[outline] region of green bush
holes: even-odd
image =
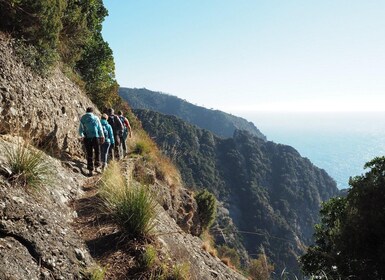
[[[44,153],[27,144],[23,143],[20,143],[15,146],[5,148],[6,163],[11,171],[11,180],[18,185],[23,186],[21,187],[37,188],[41,187],[46,184],[50,184],[52,182],[53,174],[53,169],[51,165],[46,161]]]
[[[209,228],[213,223],[216,217],[217,207],[217,202],[215,196],[207,190],[203,190],[196,194],[195,197],[198,207],[198,212],[200,220],[202,227],[204,230]]]

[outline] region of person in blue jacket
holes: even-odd
[[[89,170],[89,174],[91,177],[95,166],[95,172],[100,165],[100,143],[104,143],[104,136],[101,124],[99,118],[93,114],[93,108],[89,106],[86,110],[86,114],[83,115],[80,120],[79,130],[79,134],[83,141],[85,146],[87,163],[87,169]]]
[[[101,118],[101,123],[103,131],[105,137],[105,141],[101,146],[101,153],[102,171],[104,171],[107,166],[107,163],[109,148],[113,146],[115,144],[113,130],[111,126],[108,122],[108,116],[107,114],[103,114]]]

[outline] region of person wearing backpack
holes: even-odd
[[[111,145],[114,145],[114,138],[113,131],[111,126],[108,122],[108,115],[104,113],[101,118],[101,123],[103,131],[105,137],[105,141],[101,146],[101,153],[102,171],[106,170],[109,149]]]
[[[123,125],[123,132],[121,137],[120,137],[123,154],[123,157],[127,155],[127,146],[126,141],[129,134],[130,139],[132,136],[132,130],[129,122],[127,118],[123,116],[123,115],[122,111],[118,111],[118,116],[120,119]]]
[[[93,107],[88,107],[85,114],[81,117],[78,131],[80,136],[83,141],[86,150],[87,168],[89,172],[89,176],[93,175],[92,173],[95,166],[95,172],[100,165],[100,148],[99,144],[104,142],[104,135],[101,124],[98,117],[93,114]]]
[[[120,136],[123,135],[123,125],[120,120],[119,117],[114,114],[114,110],[111,108],[107,110],[108,114],[108,122],[111,126],[113,131],[114,139],[114,145],[111,145],[109,152],[109,159],[115,159],[119,160],[121,157],[120,145],[121,146],[120,140]]]

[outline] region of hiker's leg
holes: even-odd
[[[120,155],[121,145],[115,145],[114,148],[114,155],[116,160],[118,160],[122,157]]]
[[[117,135],[114,136],[115,142],[115,143],[113,151],[115,159],[118,160],[120,159],[120,150],[121,144],[120,137]]]
[[[113,160],[113,148],[114,148],[113,144],[110,144],[109,148],[107,152],[107,162],[111,162],[109,161]]]
[[[110,144],[111,143],[105,142],[101,145],[101,158],[102,166],[107,164],[108,153]]]
[[[124,133],[122,137],[121,135],[121,140],[122,146],[121,144],[122,148],[122,156],[124,157],[126,154],[127,149],[126,144],[127,134],[125,135]]]
[[[100,166],[100,145],[99,138],[95,137],[93,139],[93,147],[95,155],[94,162],[96,163],[94,164],[95,168],[96,168]]]
[[[89,170],[93,170],[93,159],[92,161],[93,151],[92,138],[84,138],[84,144],[86,152],[87,168]]]

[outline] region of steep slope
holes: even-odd
[[[10,171],[7,167],[5,153],[11,149],[16,149],[23,143],[23,139],[1,135],[0,140],[0,251],[0,279],[84,279],[89,268],[96,265],[89,253],[86,245],[70,226],[75,214],[68,206],[69,201],[82,194],[81,187],[86,178],[63,167],[60,161],[47,156],[43,158],[54,171],[51,180],[54,186],[44,186],[39,191],[35,190],[26,191],[25,189],[15,186],[9,179]]]
[[[59,69],[55,69],[52,75],[46,78],[43,78],[35,74],[22,64],[22,62],[15,56],[14,49],[14,44],[12,38],[0,32],[0,83],[0,133],[7,133],[22,134],[33,142],[58,155],[73,154],[79,155],[82,151],[81,144],[76,137],[79,118],[85,112],[86,108],[93,105],[89,98],[86,97],[77,86],[68,79]]]
[[[190,123],[197,125],[198,127],[206,129],[221,137],[232,137],[235,130],[245,130],[254,135],[262,139],[266,140],[266,138],[254,125],[254,124],[242,118],[217,110],[210,110],[203,107],[191,104],[186,101],[174,96],[158,92],[151,91],[146,89],[119,88],[119,95],[130,104],[133,109],[147,109],[170,115],[174,115]]]
[[[294,271],[298,269],[297,258],[304,251],[304,246],[311,243],[314,225],[318,220],[318,214],[320,203],[337,194],[336,184],[325,171],[314,166],[308,159],[304,158],[292,147],[265,141],[244,131],[236,131],[233,138],[222,139],[205,130],[200,129],[173,116],[169,116],[146,110],[133,110],[142,122],[143,127],[155,140],[164,152],[169,155],[180,168],[183,178],[187,185],[196,188],[206,188],[215,193],[228,209],[231,217],[243,235],[244,243],[250,254],[257,254],[262,245],[277,267],[282,269],[286,267]]]
[[[50,77],[43,78],[32,73],[15,55],[13,41],[10,37],[0,33],[0,114],[1,125],[0,136],[0,279],[91,279],[87,272],[96,264],[94,259],[95,242],[83,240],[80,236],[83,228],[73,227],[76,220],[85,214],[81,209],[71,208],[83,199],[83,187],[92,183],[92,188],[97,189],[94,182],[99,181],[97,177],[89,179],[82,174],[85,167],[85,162],[81,144],[78,138],[77,130],[79,118],[88,106],[94,106],[88,97],[57,68]],[[245,279],[242,275],[232,270],[210,255],[201,248],[202,243],[198,238],[191,235],[194,219],[187,210],[191,210],[191,193],[179,186],[171,186],[164,182],[153,179],[152,188],[156,189],[160,205],[157,226],[159,236],[155,235],[155,242],[159,242],[160,254],[164,254],[171,264],[179,262],[180,256],[174,255],[178,252],[185,253],[185,260],[191,260],[190,268],[193,279]],[[53,180],[46,184],[36,191],[16,185],[13,180],[14,173],[9,168],[5,154],[11,149],[18,149],[18,143],[26,142],[38,146],[57,158],[44,155],[43,160],[52,168]],[[119,241],[114,249],[120,250],[128,243],[134,243],[126,238]],[[106,233],[99,228],[96,232],[96,239],[103,242]],[[136,254],[126,265],[139,262],[137,249],[133,248]],[[88,204],[86,211],[94,211],[96,204]],[[122,275],[120,279],[130,279],[133,275]],[[96,219],[95,225],[101,226]],[[153,169],[150,174],[156,174]],[[134,177],[131,173],[126,176]],[[17,137],[9,134],[22,136]]]

